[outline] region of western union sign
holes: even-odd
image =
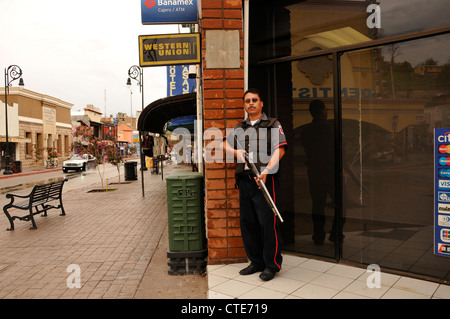
[[[150,35],[144,36],[139,36],[140,67],[155,66],[159,66],[183,64],[199,64],[201,60],[200,33],[191,33],[189,34]]]

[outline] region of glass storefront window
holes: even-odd
[[[325,1],[308,0],[304,1],[281,1],[276,4],[272,1],[253,1],[251,9],[258,12],[258,19],[253,22],[261,28],[265,25],[274,23],[278,27],[265,29],[264,36],[252,37],[253,44],[259,48],[253,57],[257,62],[266,59],[290,56],[296,56],[313,51],[335,48],[420,31],[447,26],[450,20],[450,12],[447,0],[383,0],[375,1],[347,0]]]
[[[450,39],[450,35],[445,35],[343,54],[341,58],[342,112],[344,188],[348,197],[344,202],[347,219],[344,228],[343,259],[365,264],[377,264],[382,267],[443,278],[447,278],[450,267],[448,259],[433,255],[433,220],[434,216],[433,185],[434,178],[433,159],[433,130],[437,127],[450,127]],[[350,91],[361,93],[350,96]]]
[[[285,227],[288,239],[285,243],[284,250],[344,260],[364,265],[377,264],[383,269],[397,270],[446,280],[450,279],[450,257],[434,256],[434,198],[433,129],[440,127],[450,128],[450,33],[443,30],[450,25],[450,13],[447,0],[345,1],[308,0],[304,1],[281,0],[275,1],[250,1],[250,57],[249,86],[264,87],[270,98],[270,112],[282,118],[289,145],[284,166],[288,166],[283,177],[282,192],[286,193],[284,214],[293,218],[286,218]],[[309,107],[313,100],[321,100],[326,108],[327,119],[314,131],[311,127],[312,118]],[[375,4],[379,10],[381,26],[371,25],[367,8]],[[332,230],[343,235],[342,243],[329,236]],[[367,47],[356,51],[355,45],[367,42]],[[335,96],[335,86],[339,83],[340,97]],[[378,45],[368,48],[372,40],[387,39],[373,43]],[[334,178],[342,174],[343,186]],[[335,206],[334,194],[338,194],[337,202],[343,206]],[[342,225],[342,229],[334,227],[336,220]],[[441,28],[438,33],[429,29]],[[334,73],[339,69],[340,76]]]
[[[291,62],[294,142],[290,148],[294,153],[293,157],[294,165],[294,206],[295,242],[285,248],[293,250],[334,258],[335,252],[333,235],[330,237],[335,217],[335,208],[334,204],[335,184],[334,178],[335,170],[334,110],[333,93],[333,61],[331,56],[323,56]]]

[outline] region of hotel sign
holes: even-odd
[[[170,23],[168,24],[194,23],[198,23],[198,13],[197,0],[141,0],[141,8],[142,24],[146,25],[153,24],[161,24]]]
[[[200,33],[190,33],[188,34],[151,35],[143,36],[139,36],[139,44],[140,66],[142,67],[155,66],[162,66],[184,64],[199,64],[201,61]]]
[[[195,78],[189,78],[189,65],[172,65],[167,67],[167,81],[168,79],[167,88],[167,96],[172,96],[191,93],[195,90],[196,82]]]

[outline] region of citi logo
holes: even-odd
[[[447,132],[443,135],[438,136],[438,138],[437,138],[440,143],[445,143],[450,142],[450,132]]]

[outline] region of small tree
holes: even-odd
[[[116,166],[118,172],[119,178],[119,184],[121,183],[120,176],[120,168],[123,163],[124,163],[123,156],[122,156],[118,147],[109,147],[106,154],[108,159],[107,158],[108,162],[109,163],[115,166]]]
[[[104,140],[94,136],[92,128],[87,126],[79,125],[75,130],[73,134],[75,139],[72,145],[72,149],[75,153],[82,154],[89,154],[93,156],[95,160],[98,173],[101,180],[102,189],[104,189],[103,185],[105,169],[105,164],[109,163],[109,159],[108,154],[114,154],[114,150],[111,150],[116,148],[114,135],[110,134],[107,134]],[[100,168],[100,164],[104,165]]]
[[[38,140],[36,144],[33,144],[33,146],[35,157],[36,169],[38,169],[39,161],[41,161],[43,159],[44,151],[45,148],[41,146],[40,145],[39,141]]]

